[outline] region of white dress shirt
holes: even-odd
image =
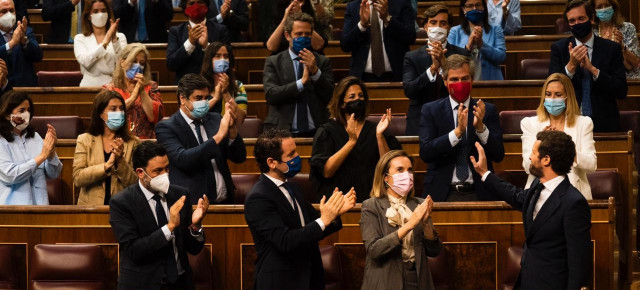
[[[544,188],[540,193],[540,195],[535,205],[533,213],[533,219],[535,220],[536,217],[538,213],[544,204],[550,196],[552,193],[563,180],[564,182],[565,176],[558,176],[554,178],[544,183],[543,182]]]
[[[220,172],[216,163],[215,159],[211,159],[211,163],[213,168],[215,181],[216,183],[216,187],[217,197],[214,202],[218,203],[225,200],[227,196],[227,189],[225,183],[224,178]],[[182,109],[178,109],[180,113],[184,119],[189,125],[196,140],[200,140],[198,139],[195,127],[194,120],[190,118],[184,113]],[[206,135],[206,131],[203,124],[201,123],[200,133],[204,141],[211,139]],[[234,141],[229,140],[230,143]]]
[[[453,111],[454,124],[457,128],[458,116],[458,111],[455,106],[458,106],[458,102],[454,100],[450,95],[449,97],[451,107]],[[455,133],[455,127],[449,134],[449,140],[452,147],[454,147],[463,139],[457,137]],[[487,127],[482,133],[476,132],[476,134],[483,145],[487,143],[489,135],[489,130]],[[473,184],[472,168],[469,168],[469,174],[466,180],[462,182]],[[461,181],[457,178],[455,165],[454,168],[452,180],[452,184],[456,183]],[[474,109],[469,107],[471,96],[462,104],[470,110]],[[468,120],[469,122],[473,122],[473,120]],[[469,133],[465,131],[465,135]],[[469,145],[473,147],[473,144]]]
[[[287,190],[284,185],[285,182],[281,180],[272,177],[266,174],[262,174],[271,180],[281,191],[292,207],[293,208],[295,209],[290,193]],[[298,201],[296,199],[296,204],[299,210],[298,210],[301,223],[303,227],[306,225],[303,215],[302,210]],[[323,232],[325,230],[325,226],[321,219],[322,218],[317,218],[315,221],[320,227]]]
[[[80,66],[83,76],[80,87],[100,87],[112,81],[112,73],[115,71],[117,54],[127,45],[127,41],[126,36],[122,33],[117,33],[118,40],[115,42],[109,41],[106,50],[102,44],[97,42],[96,35],[92,33],[89,37],[82,34],[77,34],[74,38],[74,54]]]
[[[381,29],[381,31],[382,49],[384,57],[384,62],[385,72],[392,72],[392,71],[388,57],[386,52],[386,48],[384,44],[384,28],[385,28],[383,19],[379,16],[379,21]],[[365,67],[364,72],[368,73],[372,73],[372,62],[371,49],[370,47]],[[361,32],[366,32],[367,27],[363,27],[359,21],[357,25]],[[372,14],[374,10],[373,9],[369,10],[371,11],[370,15]],[[370,0],[369,2],[370,6],[372,3]]]

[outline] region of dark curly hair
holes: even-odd
[[[272,158],[276,160],[281,161],[281,157],[283,153],[282,146],[282,139],[293,137],[290,132],[286,130],[278,129],[271,129],[262,133],[258,138],[255,144],[254,149],[254,155],[260,169],[262,173],[268,172],[270,168],[267,163],[267,158]]]
[[[551,167],[554,172],[559,175],[565,175],[570,172],[576,153],[575,144],[569,135],[561,131],[542,131],[537,133],[536,138],[541,141],[538,150],[539,154],[538,155],[540,159],[545,156],[549,156],[551,160]]]
[[[134,149],[132,155],[132,164],[134,169],[140,168],[145,169],[147,166],[149,161],[157,156],[167,156],[166,150],[163,145],[157,142],[153,141],[144,141],[137,145]]]

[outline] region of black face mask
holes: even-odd
[[[354,114],[355,119],[358,120],[362,120],[365,116],[364,117],[366,110],[366,101],[358,99],[359,100],[351,101],[347,103],[346,102],[345,110],[348,115]]]
[[[592,25],[590,21],[586,21],[586,22],[578,24],[576,24],[570,27],[572,33],[578,40],[583,39],[589,35],[592,31]]]

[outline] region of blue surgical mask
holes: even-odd
[[[469,11],[465,14],[465,18],[472,23],[477,25],[483,21],[485,11],[481,10],[474,9],[474,10]]]
[[[229,67],[229,61],[225,59],[218,59],[213,62],[213,72],[216,73],[224,73],[228,71]]]
[[[609,6],[609,7],[601,9],[597,9],[596,11],[596,15],[600,20],[604,22],[608,22],[611,20],[614,13],[614,10],[612,6]]]
[[[284,177],[287,178],[291,178],[301,171],[301,159],[299,155],[294,158],[286,162],[283,162],[288,166],[288,170],[287,172],[283,172]]]
[[[144,69],[144,67],[137,63],[134,63],[126,72],[126,74],[127,78],[132,80],[134,79],[136,74],[139,73],[143,73]]]
[[[301,37],[293,38],[293,40],[292,49],[294,53],[294,54],[298,55],[303,49],[307,49],[310,50],[311,46],[311,38],[306,36],[299,36]]]
[[[125,121],[125,112],[123,111],[113,111],[107,113],[108,117],[107,121],[104,123],[108,126],[107,127],[113,131],[117,131],[118,130],[124,125]]]
[[[190,112],[192,116],[193,117],[197,119],[201,119],[206,116],[209,110],[209,106],[207,100],[203,100],[199,101],[195,101],[195,102],[188,101],[191,102],[193,106],[193,110],[190,111]]]
[[[566,105],[565,99],[559,98],[545,98],[544,105],[548,113],[554,116],[558,116],[562,114],[565,111]]]

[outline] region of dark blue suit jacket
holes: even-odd
[[[281,190],[267,177],[261,175],[259,180],[249,193],[245,202],[245,217],[253,238],[257,252],[257,258],[255,266],[255,290],[262,290],[280,289],[285,290],[313,289],[320,290],[325,290],[324,271],[317,241],[343,228],[339,217],[322,230],[315,221],[321,215],[304,196],[297,184],[290,183],[294,195],[300,206],[306,225],[301,227],[299,217]]]
[[[170,254],[171,243],[166,238],[161,228],[165,225],[158,225],[148,202],[138,183],[138,181],[110,199],[110,222],[115,236],[120,246],[120,274],[118,278],[118,289],[160,289],[165,269],[165,264]],[[181,265],[186,272],[186,289],[195,289],[187,254],[197,255],[201,251],[204,244],[204,232],[203,241],[199,241],[191,235],[189,228],[191,219],[192,207],[185,203],[180,212],[181,225],[174,230],[176,246]],[[175,185],[171,185],[165,198],[169,209],[181,196],[188,194],[186,189]]]
[[[422,108],[419,132],[420,144],[420,158],[429,165],[425,178],[424,185],[425,191],[421,196],[431,195],[434,201],[446,201],[449,192],[455,166],[459,143],[453,148],[449,140],[449,134],[455,127],[449,96],[426,104]],[[504,157],[504,148],[497,110],[494,105],[485,102],[485,115],[483,121],[489,131],[489,136],[486,144],[482,145],[486,153],[490,169],[492,168],[491,161],[500,162]],[[466,158],[472,174],[475,191],[480,200],[498,200],[492,192],[486,190],[481,178],[473,169],[470,159]],[[480,142],[473,126],[473,108],[477,100],[471,99],[469,104],[468,125],[466,131],[471,148],[471,155],[478,159],[478,153],[474,145],[476,141]]]
[[[568,178],[561,182],[551,194],[533,220],[533,207],[529,207],[534,193],[534,189],[540,182],[536,178],[529,189],[525,190],[516,187],[493,174],[489,174],[485,180],[485,184],[489,190],[496,193],[500,198],[522,213],[525,234],[526,238],[525,249],[521,262],[521,268],[517,282],[522,290],[537,289],[559,290],[572,289],[579,289],[584,286],[589,286],[589,279],[591,271],[592,252],[590,235],[591,217],[589,205],[581,193],[571,185]]]
[[[166,54],[167,54],[167,65],[169,70],[176,72],[176,76],[175,80],[176,84],[185,74],[192,73],[199,74],[202,66],[204,54],[203,47],[196,43],[194,51],[189,55],[184,47],[184,43],[188,38],[188,22],[170,28]],[[218,23],[211,20],[207,20],[207,30],[209,42],[212,43],[216,41],[220,41],[229,45],[229,37],[227,29],[224,25]]]
[[[13,47],[9,53],[6,49],[6,42],[4,37],[0,37],[0,58],[4,59],[7,64],[9,82],[16,87],[37,87],[38,85],[37,77],[34,71],[34,67],[33,63],[41,61],[43,57],[42,51],[36,39],[32,28],[28,26],[27,30],[28,44],[24,47],[20,44]]]
[[[227,29],[229,33],[229,38],[231,42],[243,42],[244,40],[241,33],[248,31],[249,25],[249,17],[248,6],[245,0],[231,0],[230,11],[226,19],[223,19],[222,23]],[[217,22],[216,17],[219,13],[217,4],[214,2],[218,0],[211,0],[208,11],[207,16],[208,19],[215,18],[211,20]]]
[[[390,1],[388,9],[392,18],[387,27],[383,29],[384,46],[393,72],[395,81],[402,81],[402,70],[404,54],[409,50],[410,45],[414,43],[416,38],[415,25],[416,14],[409,1]],[[365,32],[361,32],[358,26],[360,20],[359,13],[360,1],[354,0],[347,4],[344,20],[344,24],[340,41],[341,49],[346,52],[351,52],[352,56],[350,66],[350,75],[362,78],[369,53],[370,45],[370,31],[368,27]]]
[[[591,79],[592,118],[594,125],[594,132],[613,132],[620,131],[619,123],[619,110],[617,106],[617,99],[624,99],[627,95],[627,84],[620,44],[595,36],[591,61],[593,65],[600,70],[599,76],[596,82]],[[561,73],[566,74],[565,67],[570,58],[568,48],[569,43],[576,45],[575,37],[572,36],[555,42],[551,47],[551,57],[550,61],[549,74],[556,73]],[[582,96],[582,83],[583,75],[582,70],[578,67],[572,81],[578,103],[581,104]]]
[[[157,2],[150,0],[145,1],[146,8],[144,16],[148,35],[147,43],[162,43],[167,42],[167,29],[166,24],[173,18],[173,9],[171,0],[158,0]],[[120,18],[119,31],[125,34],[128,43],[141,42],[135,38],[137,30],[138,21],[140,21],[138,13],[138,8],[130,5],[128,0],[112,0],[112,5],[115,18]]]
[[[231,178],[231,173],[227,164],[227,159],[237,163],[243,163],[246,158],[246,149],[242,138],[239,134],[231,145],[228,138],[223,139],[219,145],[211,137],[218,132],[221,116],[217,113],[208,113],[201,121],[209,139],[200,145],[189,125],[178,111],[169,118],[158,123],[155,129],[157,141],[166,148],[170,162],[170,183],[183,186],[189,189],[191,204],[197,204],[199,198],[205,193],[212,203],[217,197],[213,167],[210,159],[215,159],[216,164],[224,179],[227,191],[227,198],[222,203],[233,203],[235,187]]]
[[[71,1],[67,0],[43,0],[42,17],[44,21],[51,21],[51,28],[50,33],[45,40],[49,44],[60,44],[69,43],[70,37],[72,40],[75,35],[70,36],[72,14],[75,10],[76,6],[72,5]],[[78,2],[80,13],[82,13],[83,1]],[[82,31],[78,31],[78,33],[82,33]]]

